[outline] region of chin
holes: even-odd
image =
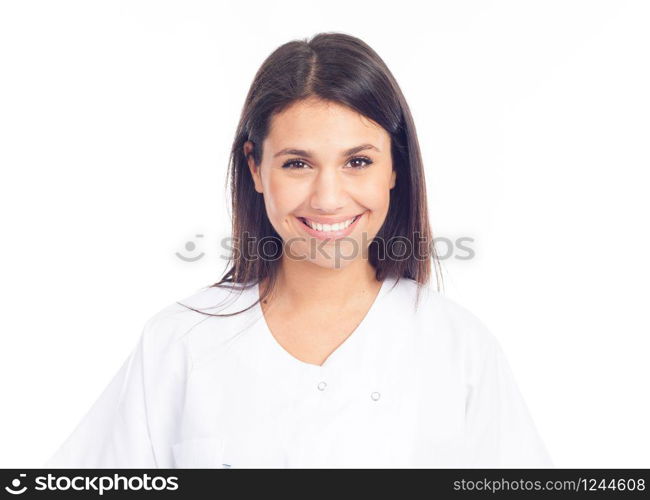
[[[320,267],[334,270],[335,269],[343,269],[352,264],[352,260],[340,258],[341,259],[331,258],[330,259],[324,258],[313,260],[308,261],[312,264]]]

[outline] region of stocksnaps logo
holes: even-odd
[[[16,478],[11,481],[11,486],[5,486],[5,490],[9,493],[13,495],[19,495],[23,493],[27,490],[26,486],[21,487],[21,478],[25,478],[26,474],[22,473],[19,474],[20,478]]]

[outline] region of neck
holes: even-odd
[[[292,260],[283,257],[280,267],[274,296],[291,309],[313,309],[317,307],[322,310],[335,311],[347,308],[359,301],[364,301],[370,296],[375,296],[381,284],[375,277],[375,268],[365,259],[359,259],[340,269],[333,269],[319,266],[309,262]]]

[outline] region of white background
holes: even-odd
[[[539,430],[557,467],[650,467],[650,362],[648,187],[650,117],[650,4],[642,1],[467,1],[191,2],[5,1],[0,4],[0,212],[2,217],[0,255],[2,322],[0,329],[0,467],[39,467],[55,451],[100,394],[135,345],[146,320],[163,307],[219,280],[226,266],[217,242],[231,229],[223,190],[228,154],[245,94],[260,63],[280,44],[323,31],[342,31],[362,38],[380,54],[398,80],[413,112],[425,161],[432,226],[437,237],[473,237],[474,260],[444,259],[445,293],[475,313],[500,340]],[[206,257],[188,264],[174,256],[191,240]]]

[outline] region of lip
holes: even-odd
[[[336,217],[330,217],[308,216],[297,216],[300,218],[305,218],[317,223],[322,224],[328,224],[330,225],[346,221],[352,218],[363,214],[351,214],[351,215]]]
[[[315,230],[310,227],[305,223],[303,221],[301,217],[296,217],[302,229],[310,235],[316,238],[323,240],[332,240],[342,238],[351,234],[361,219],[362,219],[366,212],[363,212],[357,216],[356,220],[346,228],[342,230],[336,231],[331,231],[327,233]]]

